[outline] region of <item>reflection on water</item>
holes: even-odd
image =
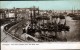
[[[67,32],[67,40],[70,41],[80,41],[80,20],[72,20],[72,18],[70,17],[66,17],[68,27],[69,26],[70,26],[70,30],[71,31]]]

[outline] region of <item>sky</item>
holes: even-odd
[[[72,0],[74,1],[70,0],[65,1],[63,0],[58,1],[54,0],[56,1],[0,1],[0,8],[14,8],[12,7],[19,8],[27,8],[35,6],[35,7],[39,7],[40,9],[47,10],[69,10],[76,9],[74,10],[79,9],[80,11],[80,0]]]

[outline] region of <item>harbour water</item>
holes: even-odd
[[[67,25],[70,26],[70,31],[66,33],[67,37],[68,42],[69,41],[74,41],[72,42],[76,41],[80,41],[80,20],[72,20],[72,18],[70,17],[66,17]]]

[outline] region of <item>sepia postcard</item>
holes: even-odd
[[[13,1],[15,0],[9,1],[9,0],[7,1],[0,1],[0,28],[1,50],[17,50],[21,49],[22,50],[22,49],[26,50],[31,49],[40,49],[38,50],[43,49],[41,50],[48,49],[58,50],[62,49],[64,50],[67,49],[80,49],[80,0],[35,0],[19,1],[21,0]]]

